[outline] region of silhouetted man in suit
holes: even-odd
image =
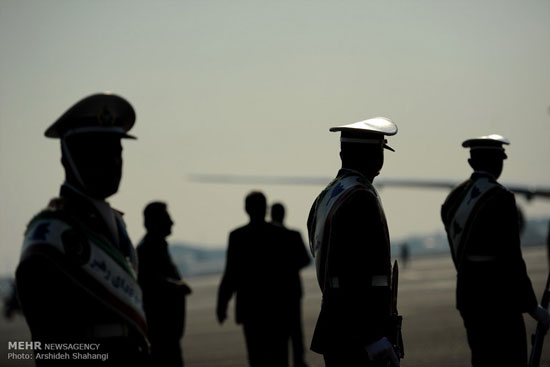
[[[278,247],[282,251],[287,250],[285,256],[292,264],[292,268],[296,270],[290,279],[288,286],[288,294],[290,305],[288,318],[290,322],[290,337],[292,344],[294,367],[305,367],[302,324],[302,313],[301,300],[303,293],[299,271],[310,263],[310,258],[307,252],[300,233],[297,231],[286,228],[283,223],[285,215],[285,207],[280,203],[274,203],[271,208],[271,215],[272,223],[286,229],[287,233],[287,242]]]
[[[497,182],[503,168],[503,161],[507,158],[503,145],[510,144],[506,138],[496,134],[467,140],[461,146],[471,149],[469,163],[474,171],[470,178],[458,186],[450,193],[442,207],[441,214],[447,233],[452,256],[457,272],[456,306],[463,319],[471,352],[472,366],[525,366],[527,362],[527,345],[525,327],[522,313],[528,312],[547,328],[550,320],[547,311],[538,304],[521,254],[519,220],[514,194]]]
[[[161,202],[152,202],[145,207],[144,214],[144,224],[148,232],[137,247],[139,264],[138,281],[143,290],[144,307],[149,329],[148,333],[151,345],[153,363],[157,366],[175,366],[180,367],[184,365],[180,342],[184,334],[186,305],[185,297],[192,292],[189,286],[182,280],[178,271],[169,254],[166,237],[170,235],[173,222],[167,210],[166,204]]]
[[[288,307],[287,286],[292,273],[285,264],[284,252],[278,248],[284,243],[286,232],[282,227],[265,222],[266,208],[266,198],[261,192],[252,192],[245,198],[245,209],[250,218],[250,223],[231,232],[229,238],[225,271],[219,288],[217,306],[217,318],[221,325],[227,317],[228,302],[236,292],[236,323],[242,324],[247,347],[249,363],[251,367],[283,367],[288,365],[288,346],[289,324],[286,311]]]

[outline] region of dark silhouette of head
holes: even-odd
[[[245,199],[245,209],[250,218],[251,222],[265,221],[266,209],[267,205],[266,198],[264,194],[258,191],[253,191],[248,194]]]
[[[96,199],[104,199],[112,195],[118,191],[119,186],[122,174],[122,167],[123,166],[121,136],[107,133],[88,133],[82,134],[74,135],[64,139],[62,147],[62,164],[65,170],[66,182],[77,188],[84,193]]]
[[[117,192],[122,174],[122,150],[121,139],[136,139],[127,133],[134,125],[136,116],[133,108],[130,103],[121,97],[110,93],[99,93],[84,98],[72,106],[45,131],[45,137],[60,139],[62,151],[62,162],[66,175],[66,182],[88,195],[97,199],[103,199]]]
[[[341,144],[340,156],[342,163],[342,168],[352,169],[360,172],[371,182],[373,182],[374,178],[379,175],[384,163],[384,149],[382,145],[374,144],[351,143],[343,142]]]
[[[284,220],[285,214],[285,210],[284,206],[280,203],[274,203],[271,208],[271,218],[273,222],[282,225]]]
[[[145,208],[143,213],[144,217],[144,225],[147,230],[148,234],[158,236],[165,238],[171,234],[171,229],[174,224],[167,210],[167,205],[163,202],[150,202]]]
[[[470,149],[470,158],[468,161],[474,171],[482,171],[491,174],[496,180],[501,175],[503,168],[503,160],[507,158],[504,147],[504,145],[509,145],[510,143],[508,139],[501,135],[495,134],[491,134],[489,135],[468,139],[462,143],[462,146]]]
[[[482,171],[487,172],[494,176],[495,180],[499,178],[503,170],[503,162],[506,157],[503,149],[502,151],[496,150],[486,150],[481,149],[477,150],[471,150],[470,155],[471,156],[468,162],[474,171]]]
[[[374,179],[380,172],[384,163],[384,149],[395,151],[387,145],[386,136],[392,136],[396,134],[398,130],[397,126],[391,119],[384,117],[375,117],[350,124],[333,127],[328,130],[332,132],[340,131],[341,150],[340,155],[342,163],[342,168],[351,169],[361,173],[372,183]]]

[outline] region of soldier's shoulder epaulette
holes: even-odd
[[[115,213],[121,217],[123,217],[124,216],[124,212],[121,211],[115,208],[111,208]]]
[[[33,217],[29,222],[26,229],[25,234],[38,222],[49,219],[54,220],[59,220],[65,222],[70,221],[64,210],[65,206],[65,200],[62,198],[55,198],[49,201],[48,206]]]
[[[497,185],[493,193],[493,196],[497,196],[501,198],[505,198],[508,200],[515,200],[515,194],[505,186],[497,182],[496,183]]]
[[[378,196],[376,192],[369,187],[364,185],[359,185],[349,189],[349,197],[353,197],[356,200],[377,200]]]
[[[492,186],[492,195],[512,195],[513,197],[513,192],[499,182],[495,179],[491,177],[488,181]]]
[[[507,187],[503,185],[498,182],[496,182],[500,189],[504,191],[505,192],[510,195],[514,195],[513,191],[512,191]]]

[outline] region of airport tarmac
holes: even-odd
[[[407,268],[401,269],[399,289],[399,310],[404,318],[403,330],[405,347],[405,359],[401,362],[402,367],[469,366],[470,355],[461,318],[455,308],[455,271],[449,256],[439,255],[420,258],[412,258]],[[229,312],[230,318],[220,327],[215,318],[215,308],[216,296],[220,275],[187,278],[194,291],[188,299],[187,330],[183,342],[184,358],[188,367],[242,367],[247,365],[244,341],[241,328],[234,323],[232,303]],[[319,309],[321,297],[316,280],[314,268],[310,267],[302,272],[305,295],[303,301],[304,330],[306,347],[309,345]],[[23,317],[18,317],[12,321],[0,320],[0,366],[33,366],[32,361],[7,361],[8,341],[31,340]],[[539,301],[548,272],[546,248],[541,246],[522,250]],[[306,357],[309,366],[316,367],[325,366],[321,356],[308,350]],[[550,349],[548,337],[545,342],[541,366],[550,366]],[[528,316],[525,317],[529,340],[536,326],[535,321]],[[496,302],[507,302],[504,294],[502,299]]]

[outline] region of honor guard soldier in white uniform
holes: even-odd
[[[34,341],[41,342],[42,348],[34,351],[37,366],[139,366],[147,364],[149,351],[141,293],[136,277],[136,254],[125,228],[121,213],[111,208],[105,199],[117,192],[122,173],[122,153],[121,138],[135,139],[126,133],[135,123],[135,113],[131,105],[123,98],[110,94],[96,94],[79,101],[45,131],[47,137],[60,139],[63,165],[66,177],[58,198],[53,199],[48,206],[31,220],[26,230],[21,258],[16,273],[16,280],[21,304]],[[39,354],[51,352],[45,349],[46,344],[57,346],[56,352],[68,353],[68,358],[43,359]]]
[[[312,207],[308,220],[309,241],[316,264],[318,282],[323,294],[323,299],[311,346],[312,350],[323,355],[327,366],[398,366],[401,353],[397,344],[392,305],[390,249],[390,240],[386,221],[380,198],[372,183],[383,166],[384,148],[394,151],[386,143],[385,136],[397,134],[397,125],[387,118],[378,117],[348,125],[333,127],[329,131],[341,131],[341,167],[335,179],[319,194]]]
[[[457,273],[456,305],[463,319],[471,352],[472,366],[525,366],[527,362],[527,347],[525,327],[522,313],[527,312],[548,327],[549,319],[548,312],[538,305],[521,252],[518,212],[513,194],[497,182],[503,167],[503,160],[507,158],[503,145],[508,145],[510,141],[499,135],[491,135],[467,140],[461,146],[471,149],[469,163],[474,171],[470,178],[453,190],[446,199],[441,212]]]

